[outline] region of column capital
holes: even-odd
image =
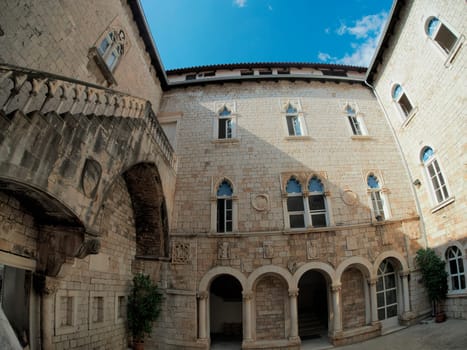
[[[289,289],[288,294],[289,292],[289,297],[297,297],[299,293],[299,289]]]
[[[207,299],[209,295],[210,294],[206,291],[201,291],[197,293],[197,298],[203,300],[203,299]]]
[[[377,281],[378,281],[378,277],[374,277],[372,278],[368,278],[367,281],[370,286],[376,285]]]
[[[333,293],[340,292],[342,288],[342,285],[340,284],[335,284],[337,285],[332,285],[331,288],[331,290]]]
[[[251,300],[253,297],[253,292],[251,291],[242,291],[242,296],[244,300]]]

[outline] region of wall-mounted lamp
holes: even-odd
[[[421,183],[419,179],[417,179],[413,181],[413,185],[417,187],[420,187],[421,185]]]

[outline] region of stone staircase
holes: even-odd
[[[325,334],[327,328],[325,322],[315,314],[311,313],[301,313],[298,320],[299,324],[299,335],[301,339],[306,339],[319,338],[324,332]]]

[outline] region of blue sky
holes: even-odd
[[[141,0],[148,23],[166,69],[171,69],[214,64],[260,62],[310,62],[368,66],[391,7],[393,0],[151,0]]]

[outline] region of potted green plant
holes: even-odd
[[[144,348],[144,338],[151,333],[153,322],[158,318],[161,309],[162,295],[159,291],[157,285],[153,283],[148,275],[139,273],[134,276],[131,290],[128,299],[127,311],[128,321],[128,326],[133,338],[133,348],[139,350]]]
[[[442,309],[442,303],[446,298],[448,288],[447,281],[448,275],[445,269],[445,262],[437,255],[432,248],[418,250],[416,254],[416,262],[420,269],[422,276],[422,281],[426,289],[433,308],[433,314],[436,318],[436,322],[443,322],[445,319],[445,315]]]

